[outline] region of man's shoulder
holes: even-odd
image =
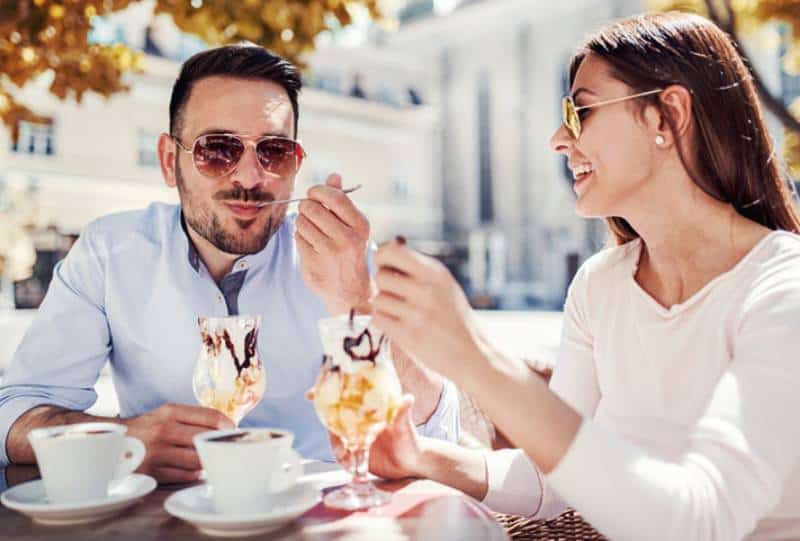
[[[178,219],[178,206],[164,203],[153,203],[146,208],[109,214],[98,218],[89,223],[84,233],[93,238],[96,242],[107,243],[111,242],[117,244],[131,240],[138,240],[157,244],[165,241],[175,226]]]

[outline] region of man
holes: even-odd
[[[106,360],[110,361],[121,410],[121,422],[148,446],[148,454],[140,470],[164,482],[196,481],[201,468],[191,437],[200,432],[232,425],[220,412],[197,406],[192,390],[192,373],[201,345],[197,317],[261,313],[263,320],[258,343],[267,376],[267,391],[261,404],[243,421],[243,425],[286,427],[296,433],[296,448],[306,458],[330,459],[328,436],[304,396],[319,370],[322,352],[315,325],[320,318],[367,306],[376,289],[368,268],[369,222],[343,192],[340,178],[333,174],[324,186],[312,187],[297,216],[286,216],[287,204],[258,205],[291,198],[295,176],[305,154],[297,139],[299,75],[294,66],[258,47],[229,46],[200,53],[186,62],[173,88],[170,106],[170,134],[159,137],[158,150],[164,181],[179,192],[181,206],[154,204],[145,210],[104,217],[89,225],[65,260],[57,266],[47,296],[15,356],[0,391],[0,463],[32,463],[35,459],[25,436],[35,427],[99,420],[82,412],[97,399],[93,386]],[[417,396],[413,414],[428,434],[455,439],[457,428],[457,398],[452,387],[407,358],[397,364],[403,388]]]

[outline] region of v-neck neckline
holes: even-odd
[[[766,245],[768,240],[785,232],[779,230],[768,233],[763,237],[730,269],[717,275],[696,292],[682,302],[666,307],[658,301],[640,285],[636,279],[636,274],[638,270],[643,248],[642,238],[635,239],[636,246],[632,247],[633,255],[631,268],[629,277],[635,290],[650,304],[659,315],[666,318],[674,317],[682,313],[698,302],[710,292],[716,285],[737,273],[742,268]]]

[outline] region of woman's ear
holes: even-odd
[[[645,119],[654,139],[660,148],[667,148],[674,145],[677,138],[683,138],[690,129],[692,122],[692,96],[688,89],[680,85],[670,85],[659,94],[660,108],[648,107],[645,112]]]

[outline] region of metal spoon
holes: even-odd
[[[290,203],[297,202],[305,200],[310,198],[303,197],[305,198],[297,198],[291,199],[262,202],[257,203],[255,206],[262,207],[269,205],[286,203]],[[356,191],[363,187],[359,184],[350,188],[342,189],[343,194],[348,194]]]

